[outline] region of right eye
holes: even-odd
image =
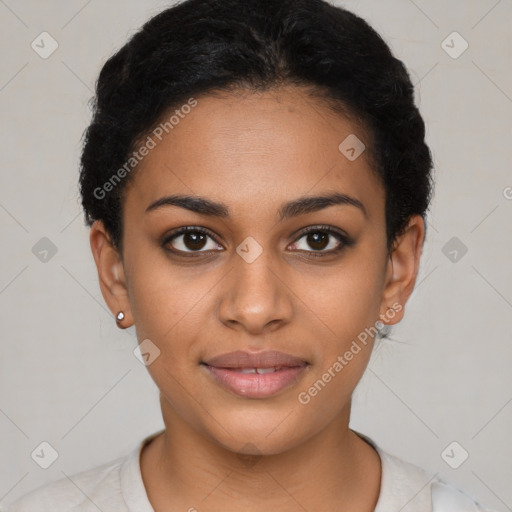
[[[206,229],[192,226],[189,226],[179,229],[164,238],[162,245],[165,249],[176,254],[183,253],[189,255],[196,253],[201,253],[218,250],[218,248],[223,249],[216,241],[212,234]],[[167,248],[170,244],[173,248]]]

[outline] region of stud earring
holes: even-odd
[[[116,320],[117,322],[121,322],[125,317],[124,313],[121,311],[119,312],[118,312],[116,316]]]

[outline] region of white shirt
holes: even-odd
[[[163,431],[159,431],[146,437],[129,454],[89,470],[83,471],[70,476],[71,480],[64,478],[39,487],[18,499],[4,512],[99,512],[154,512],[146,492],[140,469],[140,456],[143,446]],[[383,451],[368,437],[358,434],[372,445],[377,451],[380,457],[382,466],[380,495],[374,512],[493,512],[480,506],[472,499],[455,488],[444,483],[438,477]]]

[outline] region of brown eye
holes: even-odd
[[[209,233],[201,229],[192,227],[187,227],[181,229],[170,236],[166,237],[162,244],[165,248],[172,247],[167,250],[177,253],[184,253],[205,252],[213,250],[223,249],[213,238]]]
[[[182,242],[185,247],[191,250],[199,250],[203,248],[206,243],[207,235],[197,232],[189,232],[191,233],[186,233],[182,235],[183,239]]]
[[[344,247],[353,245],[354,242],[346,235],[326,226],[327,227],[318,227],[302,231],[300,238],[293,244],[293,248],[302,251],[310,253],[313,256],[319,256],[332,254],[341,251]]]
[[[306,237],[307,242],[310,247],[316,250],[323,250],[328,244],[330,235],[322,232],[310,232]]]

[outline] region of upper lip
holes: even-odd
[[[291,367],[304,366],[309,363],[302,359],[289,354],[277,351],[252,352],[242,351],[234,351],[213,357],[204,361],[207,365],[220,368],[260,368],[283,367]]]

